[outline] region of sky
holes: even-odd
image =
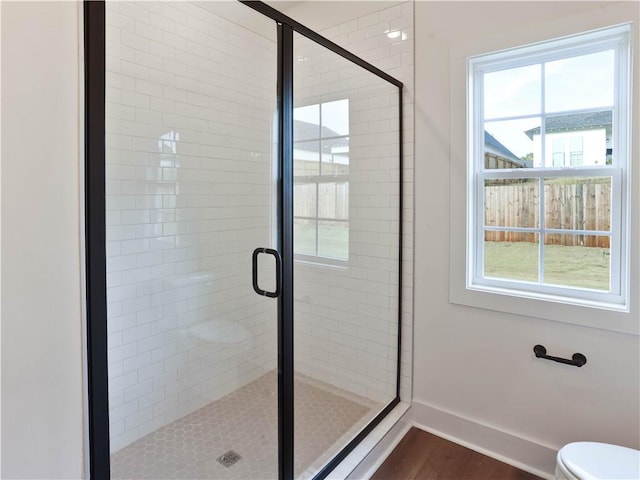
[[[542,64],[522,67],[484,74],[485,119],[489,120],[510,117],[530,117],[500,121],[487,121],[484,128],[520,158],[533,150],[533,143],[523,132],[541,125],[540,115],[542,110]],[[614,50],[607,51],[545,63],[545,110],[547,114],[558,112],[613,106],[614,84]]]

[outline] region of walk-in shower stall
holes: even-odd
[[[111,2],[85,3],[86,111],[86,193],[90,448],[92,478],[283,479],[325,477],[398,402],[401,235],[401,125],[402,83],[261,2]]]

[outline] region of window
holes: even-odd
[[[294,251],[298,259],[316,261],[321,258],[323,263],[341,263],[349,258],[349,100],[343,99],[335,101],[294,108]]]
[[[570,140],[570,156],[571,166],[579,166],[583,164],[583,137],[571,137]],[[605,160],[606,158],[606,151],[605,153]]]
[[[628,107],[629,101],[628,26],[620,26],[469,59],[469,186],[472,192],[468,203],[467,242],[467,288],[476,290],[616,309],[626,308],[628,259],[627,244],[629,132]]]
[[[564,139],[559,138],[555,138],[553,141],[553,166],[555,167],[559,166],[561,167],[565,165],[565,148]]]

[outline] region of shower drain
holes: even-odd
[[[242,458],[239,454],[232,450],[230,450],[222,455],[216,459],[217,462],[226,468],[228,468],[232,466],[242,459]]]

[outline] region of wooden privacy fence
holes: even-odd
[[[544,224],[546,228],[554,229],[610,231],[611,205],[611,185],[609,179],[597,178],[569,182],[565,179],[549,180],[544,181]],[[540,200],[539,180],[535,179],[527,180],[517,180],[501,180],[487,181],[485,188],[485,225],[493,227],[517,227],[539,228]],[[568,234],[545,234],[544,244],[609,248],[609,236],[579,235]],[[516,242],[537,242],[537,233],[500,231],[485,231],[485,241]]]

